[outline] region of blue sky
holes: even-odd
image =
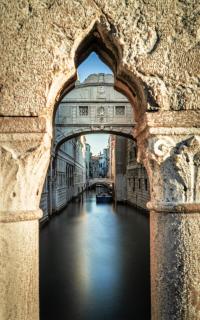
[[[78,78],[82,83],[90,74],[95,73],[103,73],[112,74],[112,70],[101,60],[99,59],[98,55],[94,52],[92,52],[85,61],[84,60],[80,66],[79,66],[77,71],[78,75]]]
[[[96,53],[92,52],[85,61],[84,60],[80,66],[79,66],[77,71],[78,75],[78,78],[82,83],[90,74],[95,73],[103,73],[112,74],[112,72],[110,68],[101,61]],[[86,136],[86,142],[90,144],[93,155],[97,155],[101,151],[108,146],[108,141],[109,135],[107,134],[89,134],[87,135]]]
[[[104,134],[98,133],[100,134],[89,134],[85,135],[86,139],[86,142],[90,144],[91,148],[91,151],[93,155],[98,155],[100,151],[104,151],[102,150],[108,146],[108,144],[109,134]]]

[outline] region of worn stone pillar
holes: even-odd
[[[12,212],[0,213],[0,250],[1,254],[0,263],[0,306],[0,319],[5,320],[11,320],[15,319],[18,320],[24,319],[39,320],[39,276],[38,267],[39,263],[38,258],[39,247],[38,236],[38,219],[42,216],[40,210],[37,211],[27,212]]]
[[[49,159],[50,147],[51,140],[49,134],[45,132],[45,121],[32,118],[5,118],[0,120],[0,211],[0,320],[39,320],[39,286],[38,259],[39,255],[38,230],[38,220],[42,216],[42,212],[39,208],[40,197]]]
[[[196,320],[200,318],[200,249],[200,213],[165,213],[152,211],[150,219],[151,237],[151,291],[152,319],[173,319]]]
[[[151,294],[152,320],[195,320],[200,319],[200,198],[200,115],[196,112],[185,112],[181,113],[175,112],[164,112],[156,114],[146,114],[143,120],[143,127],[135,129],[135,135],[138,142],[138,151],[139,160],[143,161],[148,173],[150,184],[151,201],[147,204],[150,211],[150,235],[151,257]]]

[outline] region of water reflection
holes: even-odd
[[[40,269],[41,273],[40,286],[41,314],[41,320],[59,319],[82,320],[109,320],[150,319],[149,302],[149,240],[148,219],[127,206],[121,205],[116,208],[109,204],[97,205],[94,193],[89,193],[83,202],[71,203],[63,213],[52,220],[50,224],[41,231]]]

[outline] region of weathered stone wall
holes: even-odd
[[[0,1],[1,23],[1,63],[0,67],[1,81],[1,92],[0,115],[37,116],[47,114],[48,110],[52,110],[59,91],[64,84],[75,71],[74,66],[74,54],[77,47],[96,21],[101,23],[111,40],[120,44],[121,64],[131,71],[142,81],[149,108],[153,107],[165,110],[199,109],[198,79],[200,55],[199,50],[200,33],[199,24],[199,5],[197,0],[189,1],[155,1],[137,0],[133,1],[117,0],[87,0],[77,1],[73,0],[19,1]]]

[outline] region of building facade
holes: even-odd
[[[101,177],[99,175],[99,155],[95,156],[93,155],[91,156],[90,167],[90,178],[92,179]]]
[[[127,162],[126,171],[126,185],[127,199],[126,199],[128,203],[137,207],[147,210],[146,204],[150,199],[150,190],[149,181],[146,170],[143,165],[139,164],[137,161],[137,151],[136,144],[133,140],[127,139],[127,159],[126,164]]]
[[[150,198],[149,182],[146,170],[142,165],[137,162],[137,152],[136,145],[134,141],[121,136],[111,135],[110,140],[110,169],[109,167],[110,177],[114,179],[115,193],[115,200],[119,202],[126,202],[132,205],[142,209],[147,210],[146,205]]]
[[[91,152],[91,148],[89,144],[87,142],[85,145],[85,155],[86,171],[86,182],[87,180],[87,183],[90,178],[90,166],[92,153]]]
[[[44,185],[41,199],[40,206],[44,213],[43,217],[41,222],[47,220],[50,215],[60,210],[65,207],[68,202],[73,198],[77,196],[85,190],[86,186],[89,163],[87,158],[90,151],[89,145],[85,144],[85,136],[80,137],[71,139],[64,143],[62,145],[59,149],[55,158],[54,159],[53,166],[50,166]]]
[[[126,188],[126,170],[127,164],[126,160],[127,154],[127,140],[126,138],[121,136],[111,135],[110,140],[110,165],[111,167],[109,171],[111,172],[111,178],[113,179],[114,183],[114,187],[115,201],[122,202],[126,202],[127,197]]]
[[[104,148],[103,151],[104,152],[100,152],[99,157],[99,177],[104,178],[106,178],[108,175],[109,156],[109,150],[108,148]]]

